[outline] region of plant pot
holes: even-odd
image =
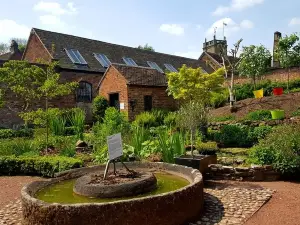
[[[278,120],[286,118],[285,117],[285,115],[284,110],[271,110],[272,118],[274,120]]]
[[[283,93],[283,88],[282,87],[278,87],[273,89],[273,94],[276,95],[282,95]]]
[[[253,93],[256,99],[257,98],[262,98],[264,95],[263,89],[258,90],[254,91],[253,92]]]
[[[194,169],[198,169],[203,175],[208,171],[208,165],[213,164],[217,164],[217,155],[195,155],[194,157],[189,155],[182,155],[182,156],[174,158],[176,164],[194,168]]]

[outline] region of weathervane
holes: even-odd
[[[216,37],[216,34],[218,27],[214,27],[214,37]]]

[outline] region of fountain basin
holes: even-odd
[[[126,164],[130,169],[154,172],[162,171],[168,173],[187,179],[190,184],[174,191],[155,195],[105,203],[80,203],[72,204],[50,203],[37,199],[36,194],[42,189],[61,182],[81,177],[90,173],[94,173],[98,171],[104,171],[104,165],[87,168],[74,169],[58,174],[56,178],[50,180],[33,182],[27,185],[22,190],[23,225],[33,224],[38,225],[52,225],[56,224],[65,225],[110,225],[119,224],[130,225],[134,224],[153,225],[174,225],[183,224],[195,220],[201,213],[203,209],[203,182],[201,173],[197,170],[187,167],[177,165],[162,163],[148,163],[134,162]],[[123,167],[117,163],[117,168]]]

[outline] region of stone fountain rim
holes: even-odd
[[[35,181],[28,184],[23,187],[21,191],[21,195],[22,199],[44,207],[58,206],[65,207],[77,207],[91,205],[102,205],[121,204],[127,202],[138,202],[150,199],[155,199],[160,198],[164,196],[172,195],[176,193],[179,193],[191,188],[199,183],[203,183],[203,179],[202,175],[199,170],[190,167],[174,164],[170,164],[161,162],[153,163],[147,163],[134,162],[125,164],[129,166],[132,165],[144,166],[144,168],[149,168],[149,166],[156,166],[158,170],[161,169],[172,174],[182,177],[188,180],[190,184],[174,191],[164,193],[151,196],[147,196],[134,199],[118,200],[118,201],[98,203],[71,203],[73,204],[67,203],[68,204],[62,203],[49,203],[36,198],[34,196],[37,192],[43,188],[61,181],[78,178],[76,177],[68,177],[68,174],[72,173],[76,174],[76,171],[80,171],[86,169],[90,169],[91,171],[94,169],[103,169],[106,165],[92,166],[94,167],[81,168],[73,169],[62,172],[55,174],[55,178],[50,179],[45,181]],[[189,170],[189,174],[182,174],[163,167],[173,167],[181,169]],[[33,186],[39,186],[33,193],[29,194],[30,190]]]

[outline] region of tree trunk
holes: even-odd
[[[289,92],[289,88],[290,84],[289,86],[290,78],[290,68],[288,68],[288,76],[287,89],[288,94]]]
[[[229,87],[230,103],[230,108],[233,108],[234,106],[234,102],[235,102],[233,89],[234,87],[234,70],[232,70],[231,79],[231,81]]]
[[[190,141],[191,143],[191,152],[192,158],[194,158],[193,149],[194,140],[193,135],[193,129],[191,129]]]

